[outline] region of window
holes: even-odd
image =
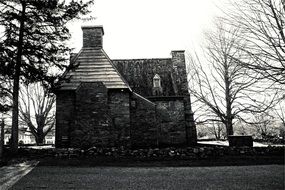
[[[159,75],[157,74],[156,74],[153,79],[153,87],[156,88],[160,88],[161,86],[161,79]]]
[[[158,96],[162,94],[161,79],[159,75],[157,74],[156,73],[153,79],[153,87],[152,92],[153,96]]]

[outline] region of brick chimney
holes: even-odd
[[[103,46],[103,37],[104,33],[103,26],[82,26],[83,36],[83,48],[102,48]]]

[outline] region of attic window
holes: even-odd
[[[153,79],[153,87],[156,88],[160,88],[161,86],[161,79],[159,75],[157,74],[156,74]]]

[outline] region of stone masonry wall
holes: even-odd
[[[163,145],[172,145],[185,144],[186,142],[186,135],[185,114],[184,110],[185,111],[183,98],[156,98],[152,99],[151,99],[157,106],[157,117],[160,127],[160,144]]]
[[[57,93],[56,106],[56,142],[55,146],[58,147],[68,147],[69,145],[69,132],[70,134],[69,127],[72,125],[73,121],[74,111],[75,95],[73,91],[60,91]]]
[[[171,57],[172,67],[173,68],[171,74],[172,80],[174,83],[173,82],[174,90],[176,95],[187,95],[189,94],[188,89],[187,73],[186,68],[184,51],[173,51],[171,52],[172,58]]]
[[[138,146],[147,147],[151,146],[176,145],[187,144],[186,133],[185,110],[183,97],[162,97],[150,98],[151,101],[145,99],[141,97],[134,94],[132,98],[131,105],[131,141],[134,146]]]
[[[113,137],[110,128],[110,116],[109,118],[107,99],[108,101],[107,90],[105,86],[104,86],[102,82],[93,82],[91,83],[81,83],[80,87],[76,91],[76,101],[75,108],[76,112],[74,116],[75,121],[73,126],[71,126],[70,133],[70,143],[71,147],[78,147],[85,148],[93,146],[103,146],[112,145]]]
[[[122,89],[117,90],[113,89],[115,90],[109,90],[108,95],[108,104],[109,108],[110,116],[112,119],[112,125],[113,137],[116,145],[124,145],[129,146],[130,134],[130,95],[128,91],[126,90],[120,90]]]
[[[187,145],[195,145],[197,142],[197,133],[195,125],[194,117],[194,113],[192,111],[191,107],[190,96],[186,97],[184,97],[184,101],[185,117],[186,133]]]
[[[59,91],[57,94],[57,102],[56,145],[58,147],[63,147],[86,148],[94,146],[100,146],[104,147],[124,145],[129,145],[130,139],[130,96],[128,91],[118,90],[110,90],[109,92],[102,82],[91,82],[89,83],[81,83],[81,84],[76,91]]]
[[[140,96],[133,93],[131,100],[131,142],[133,146],[145,147],[156,146],[158,145],[159,135],[159,125],[157,125],[156,118],[156,109],[155,104],[145,99]]]

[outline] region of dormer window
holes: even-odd
[[[158,96],[162,94],[161,79],[159,75],[157,74],[156,73],[153,79],[153,96]]]
[[[156,88],[160,88],[161,86],[161,79],[159,75],[157,74],[156,74],[153,79],[153,87]]]

